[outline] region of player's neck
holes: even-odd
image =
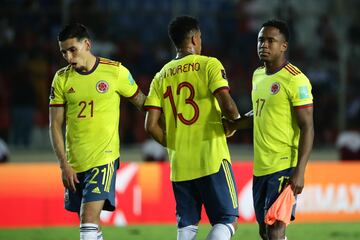
[[[177,49],[177,53],[175,59],[179,59],[191,54],[195,54],[195,52],[194,48],[190,47],[186,47],[186,48]]]
[[[264,62],[265,67],[266,71],[266,74],[273,74],[280,70],[281,69],[288,63],[287,59],[283,58],[282,58],[277,61],[271,62]]]
[[[93,69],[96,63],[97,58],[94,55],[90,54],[85,63],[86,72],[87,72]]]

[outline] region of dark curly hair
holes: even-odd
[[[177,48],[181,48],[185,40],[189,35],[190,32],[191,34],[191,31],[198,31],[200,30],[198,20],[190,16],[179,16],[172,20],[169,25],[168,30],[169,37]]]
[[[287,42],[290,40],[290,35],[287,23],[283,21],[279,20],[272,19],[274,20],[270,20],[264,23],[263,23],[262,27],[273,27],[277,28],[284,37]]]

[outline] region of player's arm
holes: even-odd
[[[62,173],[62,179],[64,187],[68,188],[72,191],[76,191],[75,184],[79,182],[75,171],[71,167],[67,161],[65,153],[65,149],[62,128],[64,120],[64,116],[65,112],[64,107],[50,107],[49,112],[49,133],[52,146],[55,153],[59,162]]]
[[[160,108],[151,108],[146,112],[145,123],[145,128],[146,132],[150,135],[159,143],[163,146],[166,147],[166,135],[163,127],[163,122],[162,113]]]
[[[134,96],[133,96],[128,99],[132,104],[136,106],[136,108],[142,112],[144,112],[144,103],[146,99],[146,97],[139,88],[138,91]]]
[[[216,98],[218,102],[222,113],[228,120],[232,120],[233,121],[241,117],[239,113],[236,105],[230,94],[228,89],[226,88],[220,90],[215,92],[214,95]]]
[[[313,106],[307,107],[295,107],[295,114],[296,120],[300,129],[300,134],[298,154],[298,161],[297,165],[293,174],[290,178],[289,181],[295,194],[299,194],[302,192],[304,185],[304,181],[305,169],[312,149],[313,143],[314,134],[313,119]]]
[[[226,137],[227,136],[231,136],[235,133],[236,129],[231,126],[230,123],[240,118],[240,114],[239,113],[236,105],[230,94],[228,89],[226,88],[225,88],[218,91],[215,91],[214,95],[218,102],[223,116],[226,118],[223,121],[224,129]]]
[[[248,129],[252,127],[253,125],[253,110],[250,110],[250,111],[246,113],[240,118],[234,121],[230,121],[226,119],[223,119],[223,123],[225,128],[229,129],[229,131],[242,130]]]

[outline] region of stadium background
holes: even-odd
[[[160,69],[162,65],[174,56],[174,51],[167,35],[167,23],[175,16],[182,14],[194,15],[199,18],[203,37],[203,54],[218,57],[225,66],[232,91],[232,95],[242,113],[248,111],[251,105],[250,93],[252,72],[259,64],[256,52],[257,33],[262,22],[275,17],[286,20],[289,24],[291,32],[289,59],[308,76],[313,86],[314,103],[315,139],[314,151],[310,160],[326,165],[337,164],[342,167],[342,157],[336,142],[341,134],[350,130],[360,131],[360,71],[356,68],[360,58],[360,0],[320,0],[316,1],[306,0],[299,1],[293,0],[240,0],[135,0],[127,1],[95,0],[81,1],[63,0],[2,0],[0,10],[0,97],[0,136],[10,147],[10,164],[43,162],[39,164],[57,163],[51,149],[48,136],[48,100],[49,88],[55,71],[66,64],[59,53],[56,37],[59,30],[66,23],[76,21],[84,23],[92,32],[94,52],[98,55],[120,61],[131,71],[139,86],[146,94],[153,74]],[[131,164],[135,160],[137,165],[143,158],[142,147],[148,138],[143,129],[144,116],[128,103],[122,102],[122,114],[120,131],[122,159]],[[252,138],[251,131],[244,131],[229,139],[233,160],[252,160]],[[360,178],[354,177],[355,171],[350,171],[349,185],[359,186]],[[4,200],[5,189],[3,187],[0,200]],[[354,164],[353,169],[358,169],[359,165]],[[2,183],[7,183],[7,179],[2,178]]]

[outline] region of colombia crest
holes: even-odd
[[[280,84],[276,82],[275,82],[273,83],[272,84],[270,90],[271,94],[275,95],[276,94],[280,91]]]
[[[99,93],[105,93],[107,92],[109,88],[109,84],[105,81],[104,80],[100,80],[98,83],[97,81],[96,88]]]

